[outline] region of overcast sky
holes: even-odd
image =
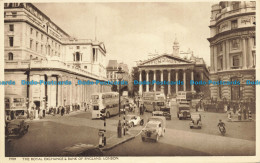
[[[131,67],[136,65],[135,61],[147,59],[149,54],[157,51],[159,54],[164,53],[172,53],[172,46],[176,36],[180,44],[180,49],[185,51],[189,48],[194,51],[195,56],[203,57],[209,67],[210,53],[209,43],[207,39],[210,35],[209,27],[211,12],[211,5],[214,3],[204,2],[173,2],[171,3],[50,3],[40,3],[34,4],[59,26],[69,34],[78,38],[87,39],[95,39],[95,17],[97,17],[97,40],[104,42],[107,50],[107,59],[116,59],[125,63]]]

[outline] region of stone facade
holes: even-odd
[[[211,93],[211,97],[219,100],[223,99],[239,101],[240,100],[255,99],[255,85],[245,85],[247,80],[255,81],[255,66],[256,62],[255,41],[255,2],[243,1],[238,1],[234,2],[230,1],[224,1],[226,2],[221,2],[212,6],[212,12],[210,24],[210,38],[207,39],[210,43],[210,61],[211,65],[210,70],[210,79],[216,81],[240,81],[241,85],[211,85],[210,87]]]
[[[179,84],[168,85],[162,84],[139,85],[139,95],[142,95],[145,90],[145,92],[154,91],[162,91],[166,96],[170,96],[172,97],[177,95],[178,91],[189,91],[194,93],[198,93],[202,91],[202,86],[189,84],[191,80],[198,81],[203,80],[208,81],[209,77],[209,72],[203,59],[194,56],[192,52],[191,53],[190,58],[186,58],[185,55],[180,55],[183,54],[179,50],[179,44],[176,38],[173,44],[173,54],[163,54],[138,63],[139,77],[139,81],[148,81],[150,82],[154,80],[157,81],[184,81],[183,85]]]
[[[77,80],[86,81],[94,81],[98,80],[103,81],[107,80],[105,63],[106,57],[106,50],[103,42],[73,38],[53,22],[48,16],[43,13],[31,3],[5,3],[4,12],[4,30],[5,34],[4,39],[5,79],[7,81],[11,80],[15,81],[16,85],[9,85],[5,87],[5,94],[16,94],[27,98],[29,103],[28,109],[37,102],[43,108],[77,104],[84,106],[90,99],[92,93],[111,91],[111,86],[93,85],[79,85]],[[20,80],[31,81],[70,81],[72,85],[22,85]]]

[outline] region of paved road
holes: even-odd
[[[118,146],[110,151],[105,152],[105,155],[140,156],[164,155],[173,156],[193,156],[197,155],[201,156],[208,155],[253,155],[255,152],[255,122],[226,122],[227,130],[227,134],[225,137],[221,136],[216,126],[218,119],[225,119],[227,115],[223,114],[202,112],[202,119],[203,127],[199,130],[189,128],[189,120],[179,120],[173,115],[172,121],[167,121],[167,129],[165,137],[161,138],[159,143],[142,142],[139,135],[135,139]],[[23,137],[13,141],[6,146],[6,156],[58,156],[63,148],[79,143],[98,145],[98,136],[97,138],[98,129],[103,128],[103,120],[92,120],[90,112],[86,112],[78,111],[77,113],[73,113],[68,116],[49,116],[44,119],[30,122],[30,128],[28,133]],[[119,117],[115,116],[107,119],[107,138],[111,137],[116,134],[116,130]],[[136,134],[142,129],[141,125],[133,128],[129,131]],[[142,117],[146,120],[152,114],[146,113]]]
[[[255,155],[255,141],[251,141],[242,139],[233,138],[222,136],[217,136],[209,134],[190,132],[192,131],[185,131],[173,129],[167,129],[164,137],[160,138],[158,143],[148,142],[142,142],[140,134],[135,139],[117,147],[109,151],[105,152],[105,155],[118,156],[116,155],[131,156],[153,156],[151,155],[160,156],[196,156],[194,155],[203,156],[211,155],[218,156],[236,156],[241,155],[250,156]]]

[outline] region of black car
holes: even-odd
[[[163,112],[163,116],[167,119],[165,120],[171,120],[171,118],[170,107],[161,107],[160,110],[161,111]]]
[[[13,119],[15,120],[8,121],[6,124],[6,137],[13,137],[20,136],[18,137],[22,136],[28,132],[29,125],[22,119]]]

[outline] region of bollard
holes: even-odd
[[[99,148],[102,148],[104,145],[104,130],[100,129],[98,133],[99,137]]]
[[[123,137],[122,136],[122,130],[121,121],[119,120],[117,129],[118,137],[119,138]]]

